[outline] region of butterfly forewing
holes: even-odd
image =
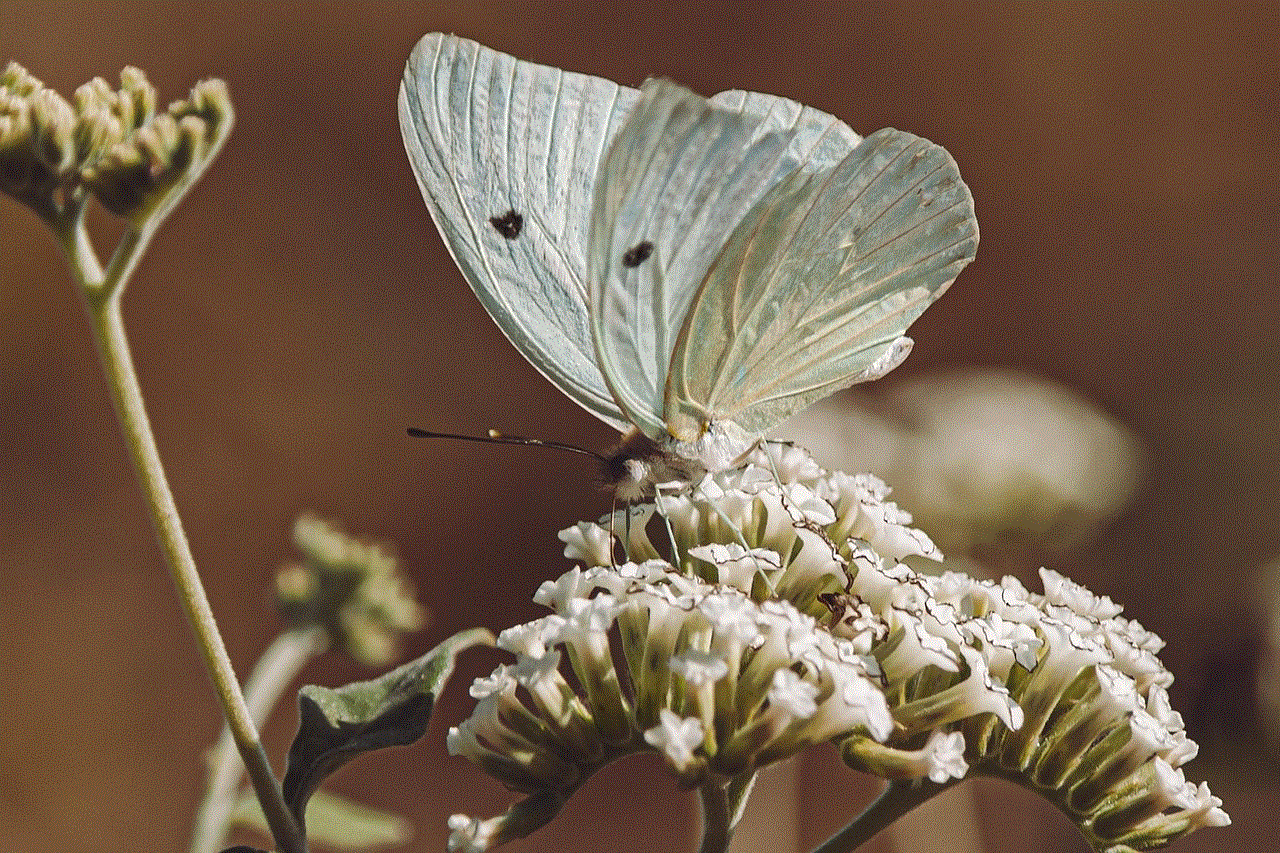
[[[629,428],[596,366],[587,313],[587,241],[595,178],[610,141],[640,93],[599,78],[520,61],[466,40],[433,33],[419,42],[407,66],[399,101],[401,126],[406,149],[429,210],[452,255],[485,308],[524,356],[573,400],[620,431]]]
[[[646,83],[641,100],[618,134],[597,179],[590,238],[589,303],[599,365],[623,412],[651,438],[663,437],[662,400],[670,357],[680,325],[705,272],[726,238],[725,223],[740,220],[773,180],[790,141],[783,133],[762,131],[759,117],[712,108],[705,99],[667,81]]]
[[[971,198],[950,156],[942,148],[909,134],[886,129],[867,138],[837,166],[819,174],[797,174],[775,187],[739,224],[697,294],[680,335],[672,361],[665,402],[669,427],[689,432],[698,421],[729,420],[751,434],[763,433],[791,414],[841,387],[882,372],[902,356],[901,337],[909,325],[950,283],[975,254],[978,236]]]

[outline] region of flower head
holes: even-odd
[[[43,84],[18,64],[11,62],[0,74],[0,190],[26,204],[49,221],[80,209],[88,193],[116,216],[137,221],[172,203],[211,161],[231,128],[232,110],[225,83],[211,79],[197,83],[186,100],[177,101],[158,114],[156,93],[142,71],[131,66],[121,70],[118,90],[99,77],[79,87],[70,102]]]
[[[1098,849],[1151,846],[1226,818],[1217,801],[1168,777],[1196,752],[1164,693],[1171,677],[1154,655],[1161,643],[1113,603],[1048,570],[1041,571],[1045,594],[1034,594],[1012,579],[995,582],[939,571],[941,555],[875,477],[826,472],[801,449],[772,443],[755,451],[743,467],[662,492],[651,503],[628,507],[595,524],[581,523],[561,534],[568,555],[583,564],[542,585],[535,599],[553,613],[504,633],[499,645],[517,655],[516,667],[538,668],[555,686],[483,702],[450,743],[512,786],[536,795],[567,795],[601,764],[641,749],[659,752],[682,784],[740,776],[821,741],[835,742],[849,767],[890,779],[958,780],[970,772],[1011,778],[1040,792],[1071,816]],[[627,562],[614,562],[615,541]]]

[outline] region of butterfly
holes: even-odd
[[[457,264],[485,308],[518,350],[572,400],[625,435],[619,449],[606,458],[606,475],[623,501],[651,494],[655,484],[730,468],[785,418],[838,389],[883,375],[901,363],[912,346],[904,331],[974,257],[979,236],[971,196],[946,150],[909,133],[886,128],[863,138],[831,115],[777,96],[729,90],[706,99],[668,80],[649,80],[639,89],[524,61],[456,36],[430,33],[417,44],[408,62],[398,101],[403,142],[430,214]]]

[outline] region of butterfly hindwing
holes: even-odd
[[[589,244],[589,306],[598,362],[609,386],[625,414],[651,438],[660,439],[665,433],[662,409],[666,375],[676,335],[703,276],[723,243],[725,222],[737,222],[753,204],[762,185],[767,188],[787,150],[788,139],[780,132],[761,132],[758,117],[713,108],[702,98],[667,81],[650,81],[642,90],[643,96],[614,141],[597,180]]]
[[[904,331],[949,285],[976,252],[978,233],[971,197],[951,157],[942,148],[910,134],[890,129],[871,135],[837,165],[821,173],[796,173],[773,188],[737,227],[694,299],[672,359],[665,403],[668,425],[674,433],[691,432],[710,421],[731,421],[749,434],[761,435],[788,416],[843,386],[884,373],[905,355]]]

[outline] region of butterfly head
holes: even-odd
[[[646,436],[638,430],[634,429],[627,433],[613,450],[603,455],[602,476],[606,483],[612,488],[617,499],[627,503],[652,498],[658,485],[674,481],[692,481],[702,476],[706,469],[697,460],[676,455]]]

